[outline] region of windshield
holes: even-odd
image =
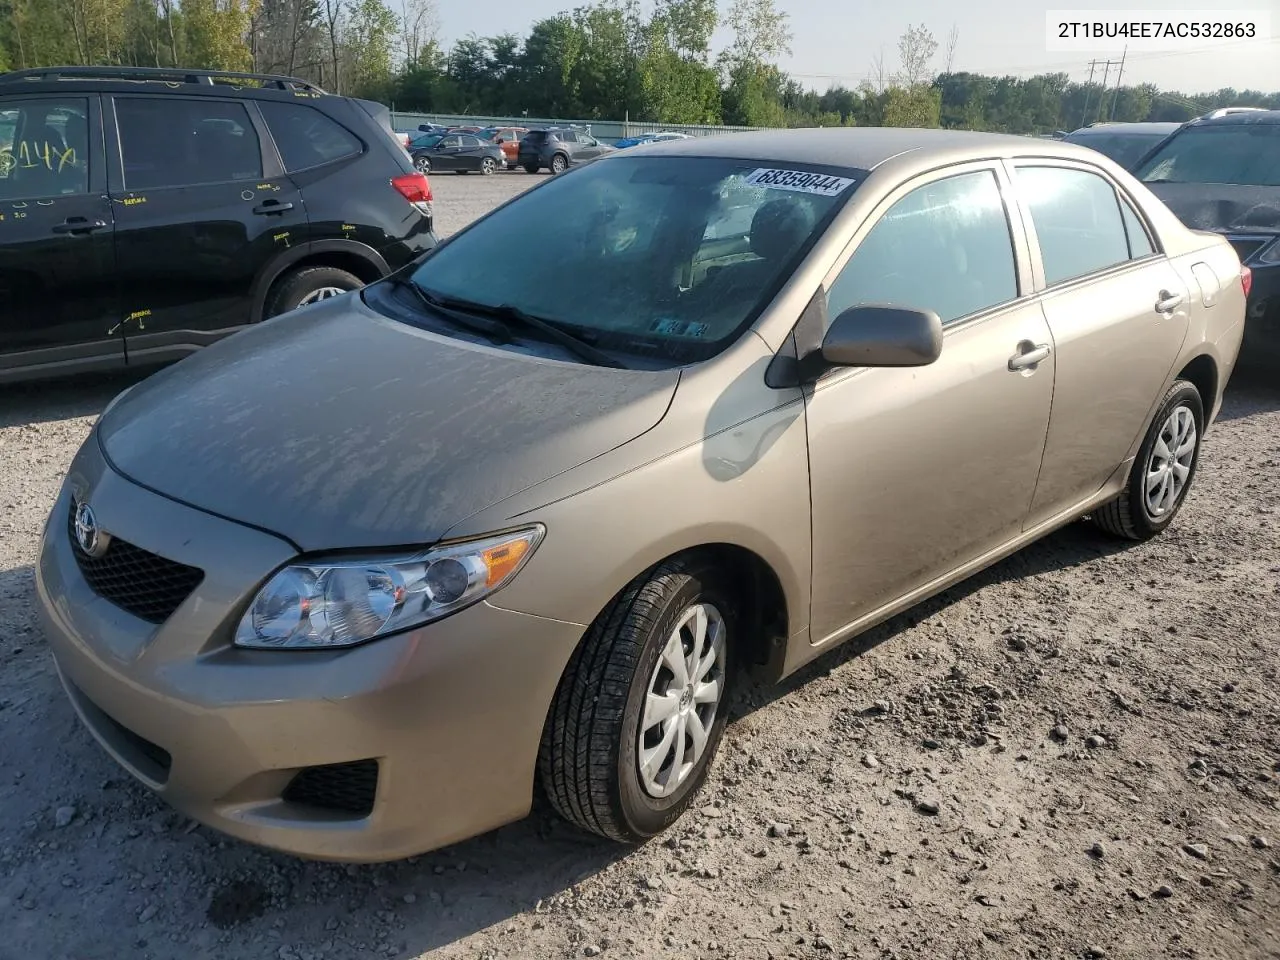
[[[1130,167],[1140,159],[1166,135],[1163,134],[1112,133],[1108,134],[1084,134],[1068,136],[1067,141],[1098,151],[1126,168]]]
[[[1255,123],[1222,124],[1187,127],[1144,162],[1137,172],[1139,179],[1148,182],[1210,183],[1261,186],[1280,186],[1280,124]]]
[[[442,134],[427,134],[416,138],[411,142],[411,146],[417,148],[436,146],[443,138]]]
[[[856,186],[857,172],[796,165],[781,171],[748,161],[715,158],[637,157],[591,163],[536,187],[431,251],[412,274],[414,282],[435,295],[515,308],[556,323],[601,348],[684,363],[706,358],[722,350],[756,318]],[[530,243],[515,239],[542,236],[546,242]]]

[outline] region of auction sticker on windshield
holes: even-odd
[[[796,170],[758,168],[746,176],[744,181],[747,185],[800,192],[825,196],[833,196],[837,195],[854,183],[853,179]]]

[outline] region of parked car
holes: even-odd
[[[1182,125],[1175,122],[1136,122],[1130,123],[1109,122],[1095,124],[1076,130],[1063,138],[1068,142],[1088,147],[1105,155],[1128,169],[1162,140]]]
[[[501,147],[506,168],[514,168],[517,164],[520,140],[528,133],[528,129],[523,127],[488,127],[476,134],[481,139],[496,143]]]
[[[529,173],[535,173],[544,168],[555,174],[562,173],[572,165],[596,158],[612,152],[614,148],[602,143],[586,132],[568,127],[551,127],[551,128],[531,130],[520,140],[516,162]]]
[[[1252,275],[1242,362],[1280,372],[1280,111],[1229,107],[1187,124],[1138,163],[1136,176],[1191,228],[1218,232],[1229,240]]]
[[[529,812],[537,782],[569,821],[618,841],[642,841],[668,828],[697,796],[724,730],[733,685],[746,667],[776,681],[853,636],[1086,514],[1107,534],[1138,542],[1167,531],[1186,499],[1239,349],[1245,300],[1238,257],[1222,237],[1188,230],[1132,176],[1099,153],[1071,145],[959,131],[831,128],[744,133],[609,155],[515,197],[384,281],[306,308],[221,343],[133,387],[110,403],[73,461],[44,532],[35,574],[39,614],[67,693],[84,723],[122,766],[191,818],[251,842],[318,859],[368,861],[408,857],[514,821]],[[551,222],[556,236],[510,255],[512,237],[541,236]]]
[[[624,149],[637,145],[658,142],[665,142],[673,140],[691,139],[691,135],[675,132],[659,132],[657,133],[646,133],[616,141],[613,145],[616,149]]]
[[[430,185],[399,146],[384,106],[328,94],[302,80],[262,75],[104,67],[20,70],[0,76],[0,112],[10,128],[0,166],[0,381],[171,361],[251,324],[384,277],[435,245]],[[241,79],[258,85],[232,86]]]
[[[505,166],[505,158],[499,144],[482,140],[475,135],[450,133],[443,135],[428,135],[414,142],[411,147],[411,154],[414,165],[422,173],[451,171],[458,173],[479,172],[488,175]]]

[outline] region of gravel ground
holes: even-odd
[[[1196,488],[1174,529],[1154,543],[1127,548],[1100,538],[1083,524],[1063,531],[813,665],[779,688],[743,690],[702,803],[657,842],[629,852],[580,834],[540,808],[528,820],[450,849],[396,864],[362,868],[306,863],[229,841],[176,815],[119,771],[79,726],[57,682],[34,620],[32,578],[36,541],[65,468],[100,408],[128,379],[0,391],[0,810],[0,958],[278,958],[734,958],[1277,958],[1280,940],[1280,388],[1242,381],[1233,385],[1222,420],[1208,439]],[[442,233],[537,180],[519,174],[434,178]]]

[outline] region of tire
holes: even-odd
[[[553,156],[550,167],[550,172],[554,175],[562,174],[569,164],[566,156],[558,153]]]
[[[540,167],[536,164],[523,164],[523,169],[527,172],[525,173],[534,174],[538,173]]]
[[[496,169],[496,161],[494,161],[492,157],[484,157],[482,160],[480,171],[484,176],[492,175]]]
[[[739,604],[735,593],[714,566],[703,560],[687,557],[663,563],[629,584],[599,616],[572,656],[553,699],[543,734],[539,758],[539,780],[554,809],[564,818],[586,830],[623,843],[640,843],[664,831],[686,810],[704,783],[724,730],[734,666],[734,644],[741,642]],[[674,691],[679,687],[672,670],[659,666],[669,638],[698,604],[708,613],[706,638],[715,637],[713,612],[720,614],[720,653],[707,676],[717,680],[718,695],[709,717],[703,707]],[[657,795],[645,785],[640,772],[642,724],[648,691],[670,677],[675,715],[665,723],[676,726],[670,747],[662,749],[663,738],[647,737],[646,743],[656,744],[658,778],[667,769],[666,795]],[[671,778],[674,744],[690,714],[700,718],[698,728],[706,731],[705,745],[682,777]],[[687,750],[695,741],[684,735],[681,746]],[[656,725],[649,734],[666,732]],[[681,629],[682,639],[693,639]]]
[[[1196,387],[1188,381],[1178,380],[1173,383],[1163,399],[1134,460],[1125,488],[1118,497],[1099,508],[1092,517],[1096,526],[1111,535],[1134,541],[1146,541],[1158,535],[1170,526],[1180,510],[1195,479],[1204,427],[1203,401]],[[1165,455],[1171,437],[1176,438],[1187,425],[1189,418],[1194,434],[1171,452],[1176,454],[1190,442],[1192,448],[1180,457],[1175,467]],[[1148,476],[1168,479],[1169,487],[1164,486],[1165,480],[1156,480],[1152,498],[1148,498],[1146,490]],[[1163,493],[1167,499],[1160,503],[1151,503]],[[1177,476],[1182,476],[1181,487],[1176,487]]]
[[[358,277],[344,270],[327,266],[300,267],[288,272],[276,281],[264,315],[269,318],[291,311],[310,302],[316,302],[327,297],[317,295],[325,291],[334,291],[344,292],[358,289],[364,285]],[[336,297],[337,292],[328,294]]]
[[[424,174],[429,174],[431,170],[431,165],[429,157],[425,156],[418,156],[413,159],[414,167],[420,172]]]

